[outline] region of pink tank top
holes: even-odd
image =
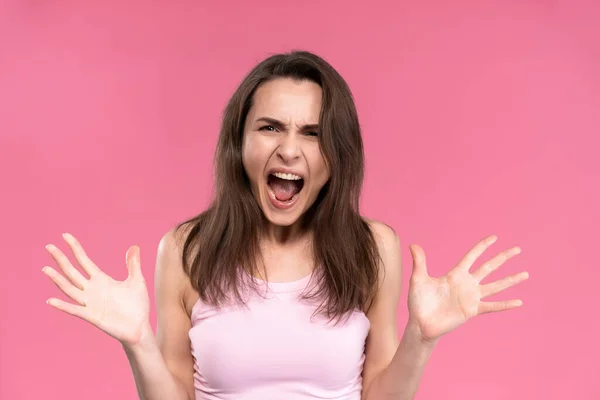
[[[194,362],[194,383],[197,399],[224,400],[298,400],[316,399],[360,400],[361,394],[365,342],[370,326],[369,321],[362,311],[355,311],[346,321],[335,324],[320,316],[311,317],[316,308],[315,304],[299,298],[309,282],[312,274],[297,281],[281,283],[258,281],[267,292],[265,296],[252,294],[246,308],[242,306],[224,306],[218,309],[208,306],[199,300],[193,308],[191,316],[192,324],[189,334]]]

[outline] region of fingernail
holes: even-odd
[[[49,244],[44,247],[48,250],[51,250],[54,246],[50,244]]]
[[[72,236],[68,233],[63,233],[62,236],[63,238],[67,239],[71,237]]]

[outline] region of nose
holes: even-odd
[[[285,162],[289,162],[293,161],[299,157],[301,152],[299,144],[295,134],[289,133],[281,136],[277,150],[277,156]]]

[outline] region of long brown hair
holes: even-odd
[[[260,257],[259,238],[264,222],[264,216],[250,189],[249,181],[242,163],[242,142],[245,120],[251,107],[254,93],[261,84],[276,78],[289,78],[314,82],[322,88],[322,107],[319,120],[319,145],[330,171],[330,178],[311,207],[303,217],[303,224],[312,231],[313,264],[320,269],[312,296],[321,299],[316,311],[332,319],[340,319],[356,309],[365,310],[371,305],[379,277],[379,254],[376,241],[368,223],[359,213],[359,199],[364,173],[364,159],[362,137],[356,109],[351,92],[347,84],[334,68],[321,57],[306,51],[293,51],[289,53],[272,55],[258,64],[247,74],[225,107],[214,161],[215,173],[215,191],[212,203],[204,212],[178,225],[177,229],[187,226],[183,252],[183,264],[192,284],[203,302],[216,306],[220,305],[233,294],[237,300],[243,302],[241,271],[257,273],[256,259]]]

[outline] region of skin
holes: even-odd
[[[267,220],[266,234],[261,238],[261,248],[265,258],[264,272],[270,280],[281,281],[290,281],[309,274],[312,269],[310,257],[310,232],[303,232],[299,226],[302,215],[308,210],[331,175],[319,148],[318,125],[322,93],[319,85],[308,81],[299,82],[291,79],[276,79],[261,86],[255,93],[253,104],[246,119],[242,150],[242,161],[251,184],[251,189]],[[297,203],[291,209],[281,210],[273,206],[268,198],[267,185],[268,171],[274,168],[284,168],[294,170],[304,178],[304,184]]]
[[[117,281],[107,275],[89,258],[76,238],[68,234],[62,235],[81,268],[82,274],[57,247],[50,245],[46,247],[62,273],[48,266],[42,270],[74,303],[52,298],[47,303],[59,310],[87,321],[119,341],[127,354],[141,399],[194,399],[193,361],[188,337],[191,309],[198,298],[181,266],[181,249],[177,246],[173,231],[169,231],[161,239],[158,249],[155,276],[155,297],[158,322],[155,336],[149,322],[149,298],[141,267],[139,246],[131,246],[126,255],[128,278],[124,281]],[[413,399],[429,356],[442,336],[478,315],[512,309],[522,304],[520,300],[485,302],[484,298],[502,291],[528,278],[528,274],[523,272],[486,284],[480,282],[521,250],[517,247],[505,249],[475,269],[474,264],[497,239],[494,235],[481,239],[441,278],[428,276],[424,250],[418,245],[409,246],[413,260],[408,292],[409,319],[399,339],[396,315],[402,283],[401,244],[395,232],[383,223],[370,220],[382,258],[383,279],[367,316],[371,324],[366,346],[362,398],[368,400],[394,399],[398,400]],[[257,92],[244,129],[243,162],[251,182],[251,189],[267,220],[266,234],[261,239],[261,248],[265,255],[264,271],[272,281],[289,281],[307,275],[312,268],[309,249],[310,233],[300,230],[299,221],[329,178],[329,171],[319,149],[318,129],[303,129],[304,125],[317,124],[321,101],[320,87],[313,83],[279,79],[263,85]],[[305,182],[299,202],[291,209],[280,211],[269,203],[266,190],[266,172],[272,167],[289,167],[302,172]],[[275,125],[258,120],[265,116],[281,122]]]
[[[284,242],[286,237],[292,237],[299,234],[298,225],[303,213],[313,204],[321,189],[329,179],[330,174],[320,150],[318,134],[318,126],[322,92],[320,86],[312,82],[305,81],[301,82],[289,79],[275,79],[264,84],[256,91],[253,104],[247,116],[244,131],[242,154],[243,165],[251,183],[251,189],[269,222],[266,239],[275,242]],[[304,184],[298,204],[288,210],[280,210],[274,207],[268,199],[266,180],[268,171],[273,168],[288,168],[298,172],[304,177]]]

